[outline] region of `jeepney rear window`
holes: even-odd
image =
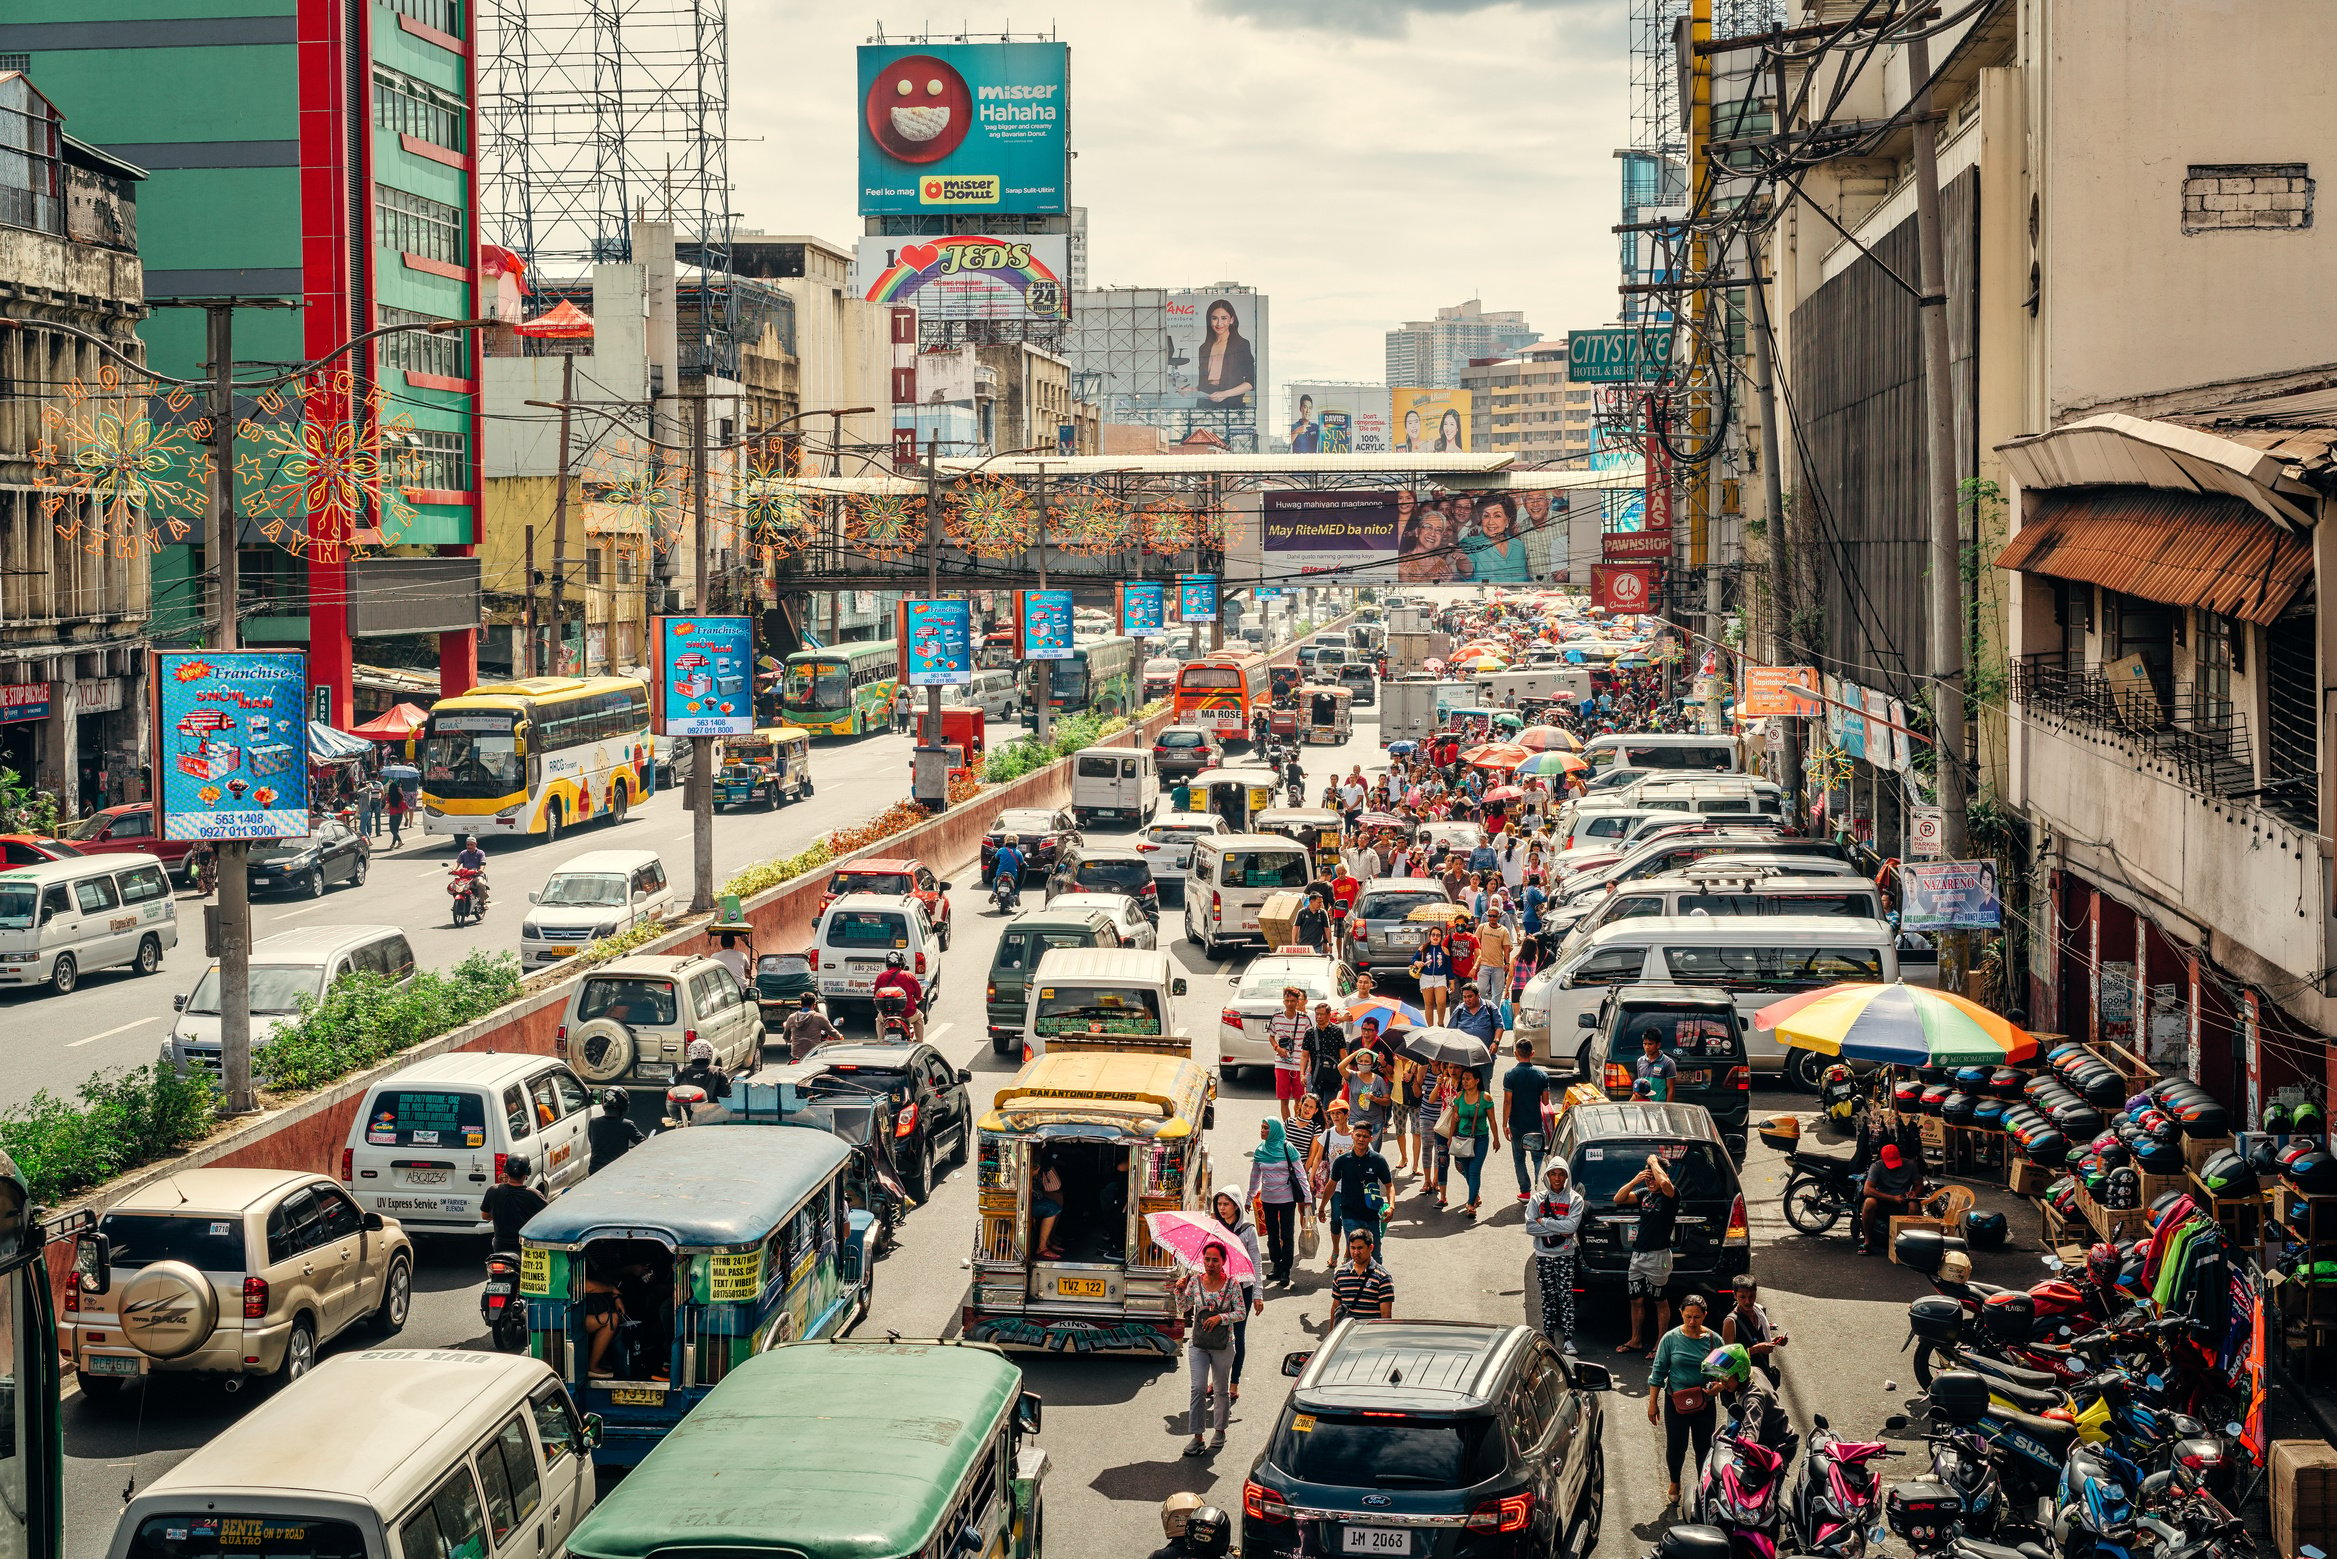
[[[1158,1037],[1165,1031],[1157,992],[1145,988],[1058,983],[1040,986],[1034,1018],[1035,1032],[1042,1037],[1095,1034],[1123,1037]]]
[[[1020,971],[1034,968],[1046,950],[1057,948],[1081,948],[1096,945],[1093,937],[1079,930],[1009,932],[1000,937],[993,968],[1000,971]]]

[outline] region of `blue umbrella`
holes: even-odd
[[[1410,740],[1400,740],[1389,744],[1387,750],[1391,755],[1402,756],[1417,750],[1417,743]]]

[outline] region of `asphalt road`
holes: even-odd
[[[449,966],[479,947],[518,950],[519,927],[533,892],[562,864],[585,853],[612,848],[657,850],[685,907],[692,887],[691,821],[679,786],[661,789],[619,824],[592,823],[548,845],[538,841],[488,841],[492,901],[484,924],[453,928],[445,873],[456,851],[455,840],[408,831],[401,846],[391,851],[385,828],[363,887],[334,886],[321,899],[255,898],[254,939],[297,927],[392,924],[404,929],[422,967]],[[42,991],[0,991],[0,1024],[12,1010],[33,1025],[10,1046],[11,1065],[0,1079],[0,1106],[22,1101],[41,1089],[68,1096],[94,1071],[151,1063],[173,1019],[172,997],[191,991],[208,964],[202,953],[202,900],[183,893],[178,900],[180,943],[152,979],[123,970],[87,974],[74,993],[61,999]],[[879,734],[855,741],[819,739],[813,748],[814,795],[775,810],[755,805],[716,812],[714,858],[717,883],[753,861],[795,853],[826,832],[860,821],[907,792],[910,738]],[[1021,728],[1011,724],[990,733],[1002,742]]]
[[[1310,1347],[1326,1321],[1327,1292],[1319,1270],[1273,1298],[1249,1328],[1246,1394],[1236,1407],[1225,1453],[1202,1461],[1181,1459],[1185,1379],[1162,1363],[1046,1357],[1025,1360],[1030,1382],[1047,1402],[1049,1532],[1057,1555],[1136,1555],[1158,1546],[1157,1503],[1171,1492],[1191,1488],[1237,1512],[1244,1473],[1261,1448],[1287,1387],[1278,1367],[1284,1352]],[[1904,1303],[1928,1289],[1905,1269],[1851,1255],[1844,1235],[1812,1240],[1787,1229],[1778,1210],[1783,1161],[1756,1140],[1744,1176],[1766,1304],[1792,1342],[1786,1351],[1785,1402],[1806,1431],[1809,1413],[1823,1410],[1844,1433],[1873,1434],[1913,1387],[1902,1343]],[[1487,1217],[1472,1226],[1413,1194],[1417,1182],[1402,1181],[1388,1252],[1398,1314],[1533,1322],[1538,1314],[1507,1154],[1485,1170]],[[149,1480],[262,1399],[259,1387],[230,1397],[215,1386],[165,1380],[135,1405],[101,1409],[75,1398],[66,1409],[67,1540],[70,1559],[97,1559],[107,1544],[129,1480]],[[958,1171],[906,1222],[898,1249],[876,1269],[874,1309],[862,1335],[945,1336],[955,1331],[973,1225],[971,1175]],[[1608,1481],[1603,1556],[1643,1555],[1666,1517],[1660,1438],[1645,1420],[1644,1365],[1611,1350],[1626,1335],[1622,1316],[1597,1308],[1587,1317],[1583,1355],[1614,1368],[1619,1389],[1605,1401]],[[1001,921],[962,871],[950,972],[929,1027],[933,1042],[976,1075],[977,1099],[1004,1082],[1012,1067],[988,1050],[981,1011],[981,979]],[[424,1246],[405,1347],[482,1347],[477,1311],[480,1241]],[[1225,1086],[1210,1146],[1219,1181],[1246,1181],[1246,1152],[1272,1105],[1269,1086],[1247,1082]],[[1193,982],[1181,1010],[1188,1025],[1214,1024],[1240,960],[1211,965],[1183,940],[1171,907],[1169,948]],[[2017,1251],[1981,1258],[1980,1277],[2000,1282],[2035,1280],[2034,1216],[2014,1221]],[[1309,750],[1310,770],[1371,761],[1373,728],[1364,722],[1348,747]],[[873,741],[861,749],[822,749],[824,799],[838,758],[880,770]],[[1763,1091],[1755,1115],[1807,1106],[1806,1097]],[[627,827],[657,839],[674,813],[651,811]],[[1912,1476],[1913,1461],[1891,1463],[1889,1477]]]

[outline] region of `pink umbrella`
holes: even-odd
[[[1145,1220],[1154,1242],[1187,1268],[1200,1269],[1204,1248],[1213,1242],[1224,1247],[1226,1271],[1229,1277],[1244,1278],[1256,1275],[1242,1240],[1208,1214],[1185,1211],[1164,1211],[1145,1214]]]

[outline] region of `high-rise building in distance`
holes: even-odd
[[[1478,298],[1438,310],[1434,320],[1409,322],[1386,334],[1386,382],[1388,386],[1452,387],[1458,384],[1460,371],[1473,360],[1506,357],[1539,340],[1541,335],[1527,324],[1521,311],[1486,311]]]

